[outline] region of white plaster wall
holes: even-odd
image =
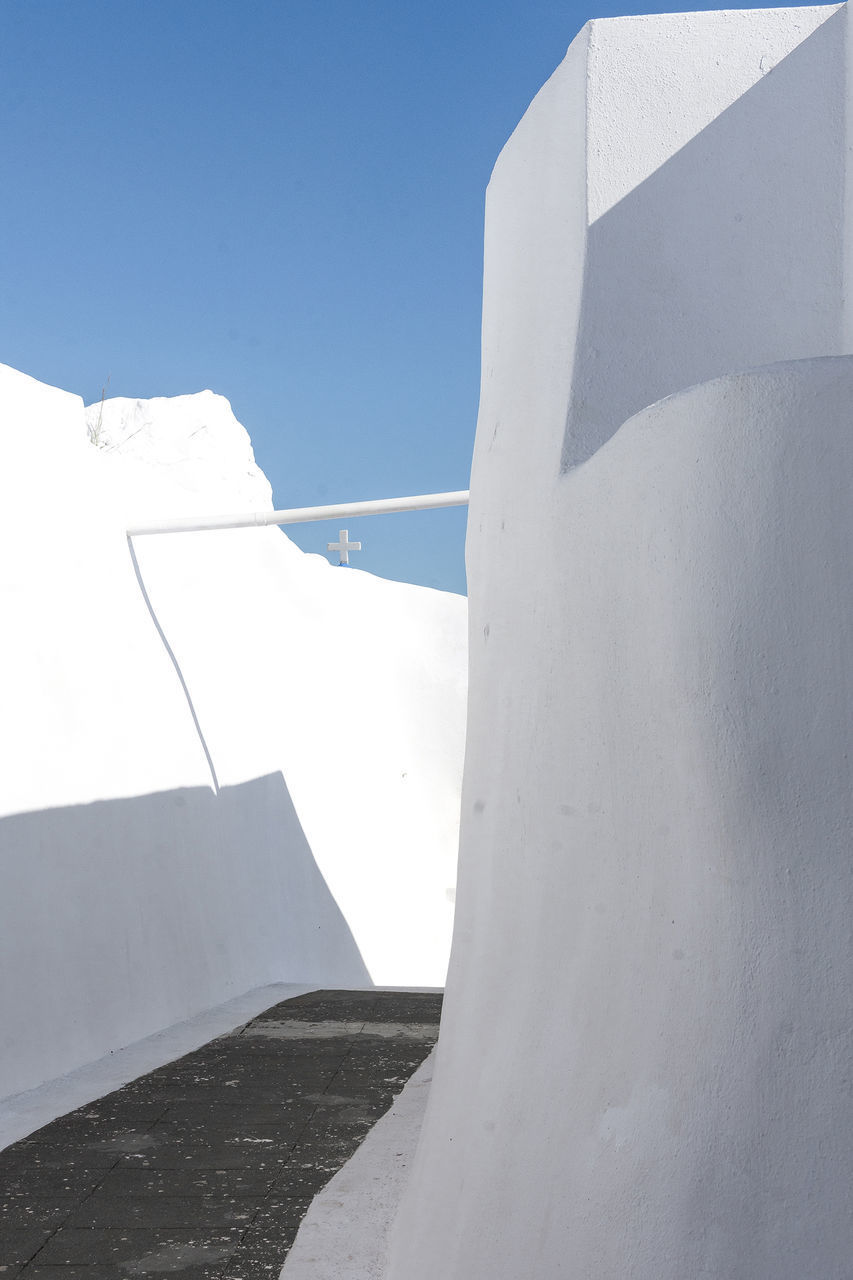
[[[853,1239],[848,1193],[853,1175],[853,1114],[850,1110],[853,871],[849,860],[853,602],[849,573],[853,471],[853,358],[804,359],[740,375],[753,362],[844,351],[844,9],[675,15],[589,24],[520,124],[493,174],[487,205],[482,388],[469,517],[471,679],[456,924],[435,1073],[421,1144],[393,1236],[389,1280],[513,1280],[517,1277],[748,1280],[848,1280]],[[672,141],[634,155],[642,133]]]
[[[845,309],[846,7],[826,6],[661,15],[590,22],[555,76],[558,84],[570,78],[585,101],[586,165],[574,166],[569,149],[579,121],[537,99],[523,128],[531,139],[514,138],[499,161],[492,186],[518,191],[531,155],[557,136],[566,161],[551,179],[578,188],[587,207],[584,249],[575,233],[565,237],[552,265],[564,255],[585,272],[581,300],[571,304],[577,332],[573,345],[573,381],[561,449],[562,466],[575,465],[591,455],[631,414],[669,393],[735,369],[803,356],[836,354],[849,350],[849,324]],[[514,217],[516,195],[491,217],[501,220]],[[556,226],[553,206],[541,218]]]
[[[853,756],[853,591],[848,570],[853,521],[853,356],[788,364],[708,383],[659,403],[630,420],[592,460],[563,479],[555,502],[570,553],[552,560],[532,552],[524,582],[509,570],[484,593],[472,573],[472,701],[464,795],[458,921],[430,1109],[410,1193],[397,1225],[394,1277],[550,1277],[755,1280],[847,1279],[853,1239],[848,1193],[853,1175],[851,984],[853,965],[850,760]]]
[[[449,951],[465,709],[465,603],[462,598],[334,568],[320,556],[305,556],[276,528],[136,539],[134,564],[123,530],[131,517],[271,507],[269,488],[226,401],[209,393],[169,401],[107,402],[101,417],[101,449],[91,446],[80,400],[0,365],[0,521],[5,552],[0,567],[4,622],[0,638],[0,1097],[35,1085],[264,983],[441,985]]]

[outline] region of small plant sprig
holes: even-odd
[[[99,407],[98,417],[96,423],[88,425],[87,431],[90,442],[97,448],[103,448],[105,443],[102,438],[103,426],[103,412],[106,395],[106,391],[109,385],[111,375],[108,375],[105,383],[102,387],[102,394]]]

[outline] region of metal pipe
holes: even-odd
[[[128,537],[159,534],[298,523],[406,511],[422,510],[467,505],[469,500],[469,491],[459,491],[399,498],[290,509],[267,512],[254,512],[222,516],[177,518],[169,521],[140,524],[127,528]]]

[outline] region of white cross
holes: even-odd
[[[362,545],[360,541],[348,542],[348,530],[342,528],[339,532],[339,540],[337,543],[331,542],[327,544],[327,551],[340,551],[340,565],[349,565],[348,551],[352,550],[362,550]]]

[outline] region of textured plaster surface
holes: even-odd
[[[677,14],[590,21],[573,43],[566,58],[537,96],[496,163],[487,198],[483,384],[487,413],[479,429],[500,436],[517,422],[535,449],[545,439],[565,470],[592,456],[629,416],[666,395],[725,373],[784,359],[845,352],[851,336],[846,312],[847,14],[844,5],[786,9]],[[505,352],[513,366],[512,378],[500,377],[500,404],[487,395],[493,376],[506,369]]]
[[[853,1239],[848,1193],[853,1177],[853,1121],[850,1107],[853,874],[849,761],[853,756],[853,593],[848,572],[853,474],[853,356],[784,364],[702,385],[650,407],[628,422],[591,462],[558,481],[546,510],[515,524],[523,577],[506,564],[483,591],[472,574],[472,628],[476,631],[456,936],[433,1089],[413,1177],[395,1228],[392,1277],[496,1277],[568,1275],[603,1280],[623,1271],[638,1280],[680,1280],[685,1276],[796,1280],[808,1273],[846,1280]],[[551,565],[536,550],[542,518],[556,522],[574,553]]]
[[[853,1239],[848,1190],[853,1180],[851,993],[853,886],[849,763],[853,752],[853,592],[850,586],[853,366],[845,333],[846,9],[827,8],[629,19],[589,24],[524,118],[495,168],[487,203],[482,390],[468,520],[471,676],[456,926],[435,1075],[418,1153],[391,1240],[391,1280],[513,1280],[517,1277],[748,1280],[849,1279]]]
[[[0,534],[11,553],[0,557],[0,590],[6,623],[0,635],[0,1097],[20,1093],[269,982],[340,986],[442,986],[450,944],[465,714],[465,601],[459,596],[382,580],[303,553],[274,527],[126,540],[123,530],[133,518],[272,508],[269,486],[254,462],[248,437],[223,399],[208,392],[169,400],[105,402],[86,417],[80,399],[0,365]]]

